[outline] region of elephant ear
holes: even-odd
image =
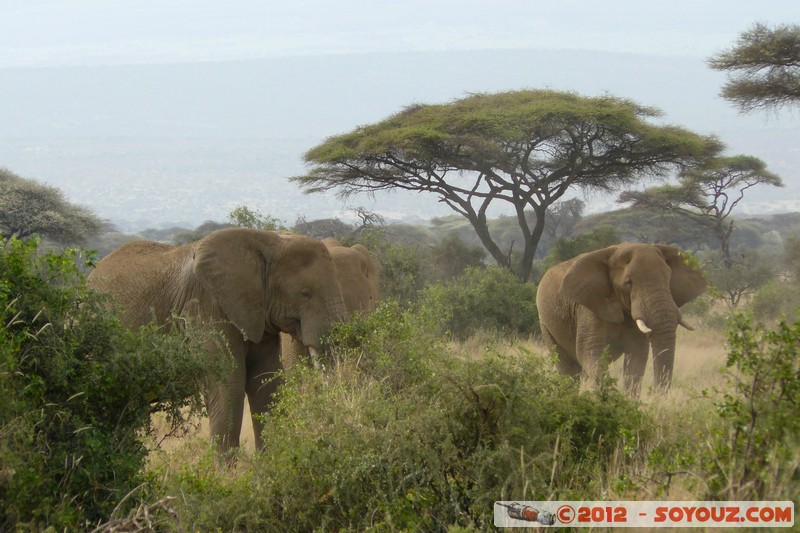
[[[680,307],[697,297],[704,292],[707,286],[707,280],[697,261],[692,255],[677,247],[666,245],[656,245],[660,250],[672,272],[671,276],[670,287],[676,305]]]
[[[273,235],[241,228],[216,231],[201,240],[196,244],[193,269],[197,278],[206,290],[217,302],[228,320],[241,331],[246,340],[256,343],[262,339],[266,324],[266,293],[271,247],[269,240]],[[275,241],[280,239],[274,236]]]
[[[617,249],[612,246],[603,249],[578,255],[568,269],[561,283],[560,291],[565,297],[586,307],[596,315],[609,322],[621,323],[624,319],[624,313],[622,305],[613,288],[609,268],[609,259]]]

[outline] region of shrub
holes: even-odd
[[[430,262],[427,257],[426,250],[420,245],[408,245],[392,241],[381,229],[368,228],[361,231],[356,240],[343,239],[342,243],[349,246],[357,242],[363,244],[370,252],[377,264],[379,269],[381,292],[382,296],[397,300],[403,305],[408,305],[417,301],[419,292],[427,283],[432,276]]]
[[[760,288],[755,294],[752,299],[751,306],[754,317],[760,320],[774,320],[784,316],[791,320],[799,316],[797,313],[800,308],[800,285],[787,281],[772,280]]]
[[[431,259],[433,263],[435,272],[435,279],[446,281],[459,276],[469,267],[482,267],[487,254],[484,248],[468,245],[455,232],[447,235],[435,246],[431,250]]]
[[[167,480],[162,493],[182,495],[176,506],[186,529],[317,531],[442,531],[454,526],[491,530],[493,502],[499,499],[600,499],[606,478],[615,475],[606,469],[614,455],[636,454],[636,443],[648,441],[649,427],[637,404],[608,387],[582,393],[573,381],[558,374],[549,361],[522,349],[510,356],[490,352],[478,361],[447,350],[420,316],[389,302],[372,315],[356,318],[333,334],[334,354],[325,373],[304,367],[291,374],[281,391],[279,403],[268,419],[264,451],[255,456],[246,475],[231,475],[231,470],[214,471],[202,460],[173,474],[154,472],[154,476]]]
[[[607,247],[611,245],[618,244],[621,240],[618,232],[613,226],[607,225],[601,225],[585,233],[580,234],[573,238],[561,237],[555,240],[547,257],[544,262],[549,267],[577,256],[583,253]]]
[[[38,255],[36,241],[12,240],[0,243],[0,388],[3,400],[0,404],[0,528],[53,526],[59,529],[78,530],[109,515],[122,498],[139,484],[147,450],[140,435],[149,428],[150,412],[165,409],[176,425],[182,420],[182,407],[200,408],[199,382],[210,372],[220,373],[222,364],[199,356],[200,350],[181,336],[164,334],[151,328],[136,335],[123,328],[109,313],[100,298],[89,291],[75,262],[76,250]]]
[[[430,286],[424,291],[420,304],[432,316],[437,317],[443,328],[457,338],[462,339],[480,329],[510,334],[526,336],[539,331],[538,313],[535,303],[536,286],[529,283],[522,283],[508,270],[495,266],[482,268],[468,267],[462,275],[447,283]]]
[[[738,312],[732,316],[728,336],[730,349],[727,364],[732,371],[730,375],[732,390],[718,395],[715,405],[723,426],[711,435],[706,461],[708,494],[713,498],[732,500],[787,499],[797,500],[800,495],[798,488],[800,453],[797,443],[800,439],[800,329],[800,320],[790,324],[783,321],[772,331],[759,324],[753,325],[752,318]]]

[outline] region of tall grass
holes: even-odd
[[[599,388],[578,385],[558,374],[544,347],[534,338],[513,338],[479,331],[464,340],[444,340],[439,332],[426,329],[424,316],[386,304],[375,315],[346,324],[333,335],[336,347],[323,372],[301,367],[289,372],[278,408],[268,417],[264,452],[243,451],[235,462],[219,461],[202,436],[184,440],[151,461],[152,500],[175,494],[179,524],[186,529],[362,531],[444,530],[457,527],[490,529],[492,502],[501,499],[707,499],[736,496],[798,500],[797,443],[784,434],[780,458],[771,447],[772,468],[763,468],[755,481],[743,479],[742,453],[729,433],[737,424],[721,412],[747,374],[730,361],[731,338],[714,331],[683,331],[679,334],[672,391],[666,397],[652,390],[652,369],[647,370],[641,398],[632,400],[619,393],[621,361],[614,363]],[[721,476],[738,473],[737,491]],[[719,464],[738,467],[721,472]],[[745,491],[758,485],[762,491]]]

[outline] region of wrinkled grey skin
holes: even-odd
[[[131,242],[123,245],[101,260],[89,276],[89,284],[97,290],[109,293],[122,310],[122,322],[129,327],[137,328],[153,320],[160,324],[172,324],[174,315],[196,318],[217,324],[227,341],[236,365],[224,383],[210,382],[205,393],[212,437],[217,439],[222,451],[238,446],[246,394],[251,408],[256,447],[260,449],[262,424],[255,416],[268,410],[279,379],[267,380],[281,369],[279,332],[286,332],[300,340],[304,346],[319,350],[320,340],[332,323],[346,317],[335,265],[326,247],[315,239],[304,237],[287,238],[277,233],[243,228],[230,228],[214,232],[195,242],[177,247],[146,241]]]
[[[349,247],[344,246],[335,239],[329,238],[322,241],[330,253],[335,264],[339,281],[341,285],[345,307],[348,315],[355,313],[372,311],[376,308],[379,295],[379,280],[378,267],[367,248],[359,244]],[[281,334],[281,346],[283,366],[288,369],[300,362],[309,358],[308,349],[299,341],[286,334]]]
[[[624,354],[624,384],[626,392],[638,396],[651,345],[654,356],[654,375],[656,388],[666,392],[671,386],[674,361],[677,325],[684,325],[679,308],[701,294],[706,289],[706,280],[702,271],[686,263],[679,248],[663,245],[624,243],[580,255],[550,268],[544,275],[537,290],[537,304],[544,340],[557,351],[559,370],[564,374],[576,377],[583,373],[592,378],[596,376],[597,366],[604,349],[608,348],[614,361]]]

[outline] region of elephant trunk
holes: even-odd
[[[666,328],[659,330],[655,330],[651,336],[651,344],[653,356],[654,379],[654,383],[656,390],[667,393],[671,385],[675,353],[676,339],[676,325],[671,328]]]
[[[317,320],[301,321],[301,325],[300,340],[303,346],[307,348],[312,357],[320,352],[322,348],[322,339],[330,330],[333,323],[340,321],[346,320],[347,315],[343,301],[340,296],[339,298],[333,298],[325,303],[324,316]],[[310,327],[306,324],[314,324]]]
[[[674,363],[676,340],[676,332],[678,325],[682,320],[680,313],[670,293],[665,291],[658,291],[634,301],[632,307],[632,315],[640,330],[648,335],[653,353],[654,383],[656,389],[665,392],[670,389]]]

